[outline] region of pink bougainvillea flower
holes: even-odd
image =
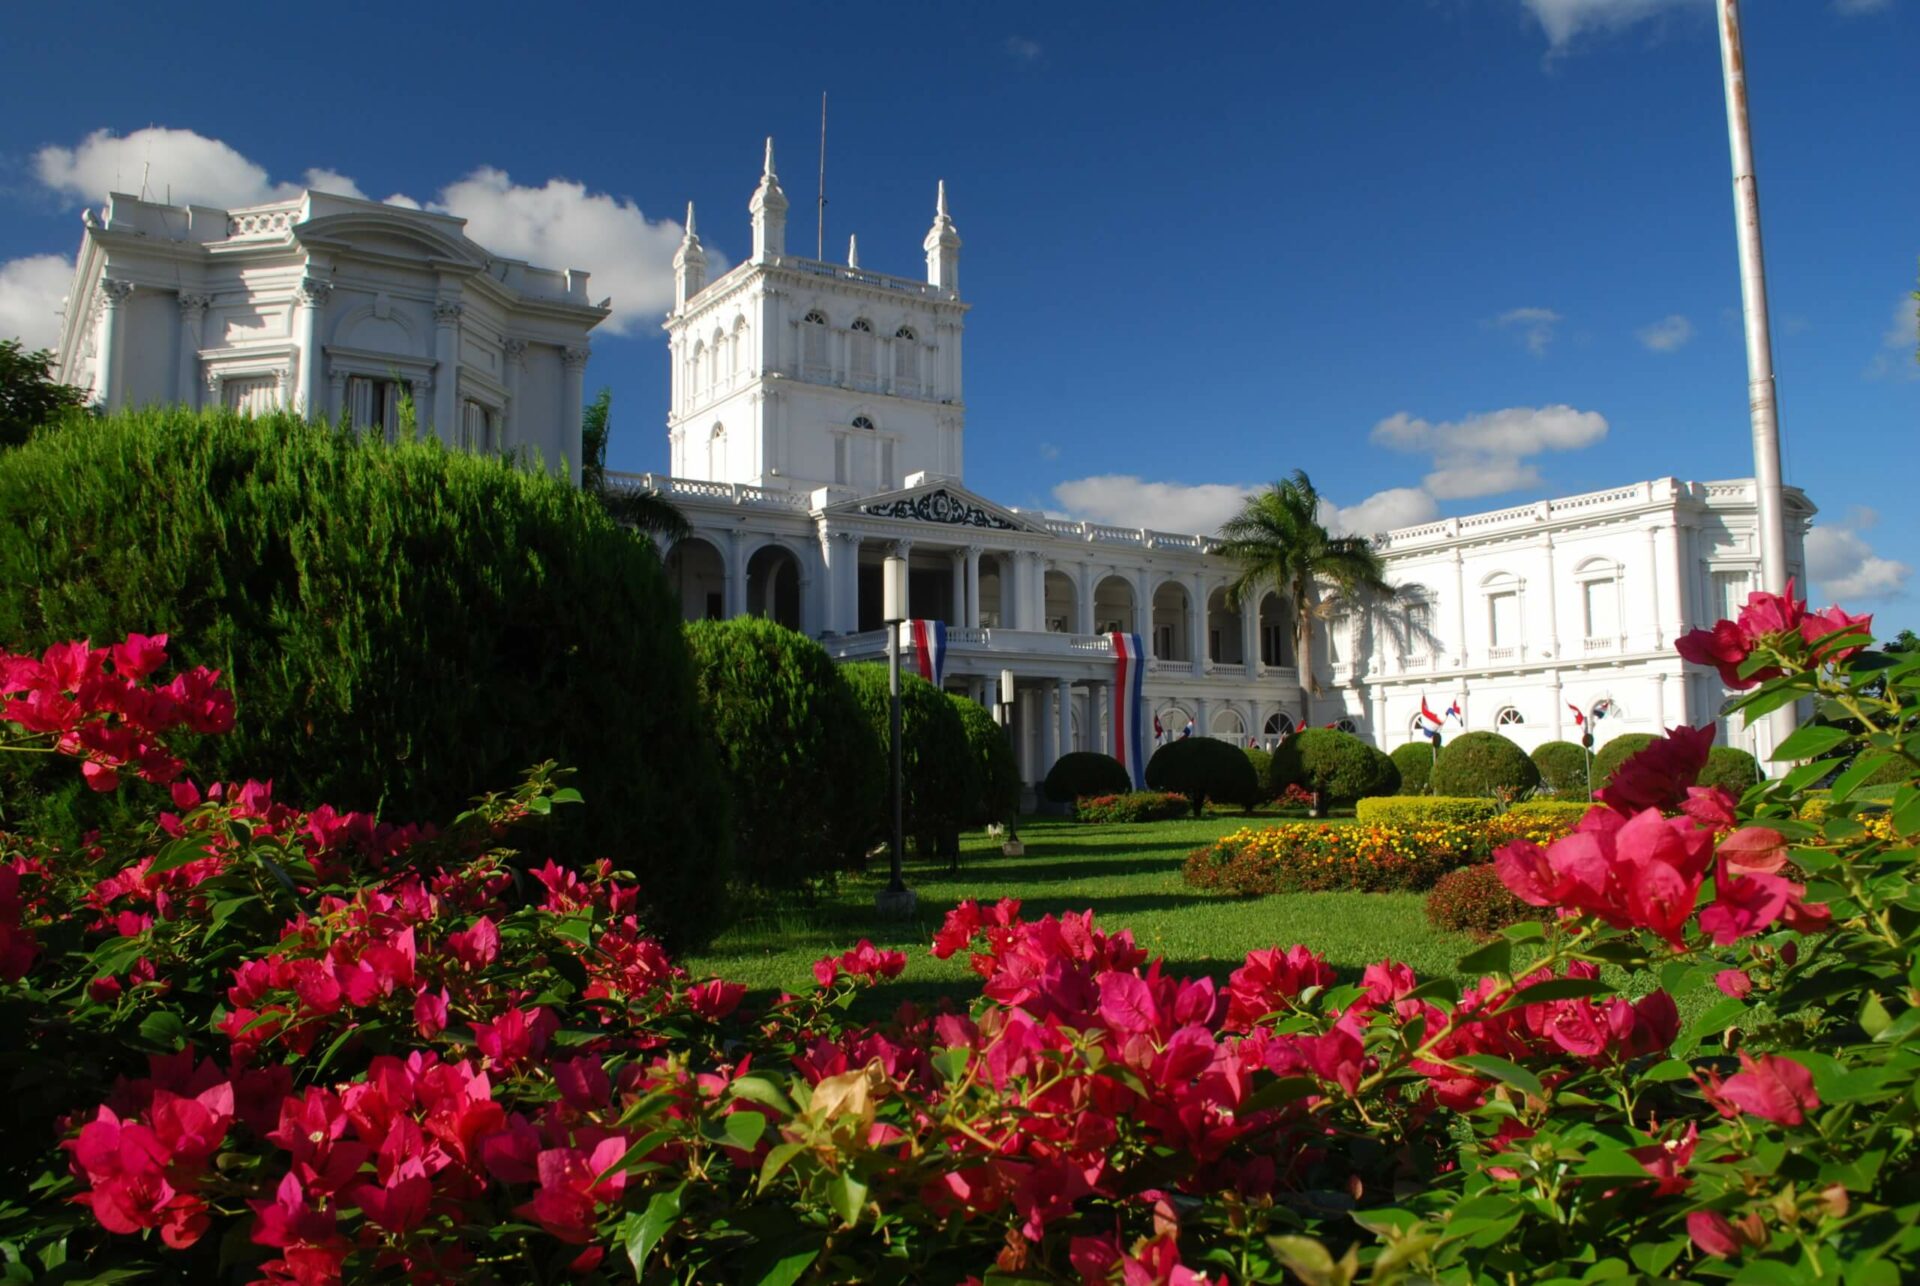
[[[1690,1123],[1684,1135],[1636,1148],[1628,1149],[1628,1153],[1658,1182],[1654,1193],[1660,1196],[1679,1195],[1688,1190],[1692,1181],[1684,1172],[1690,1163],[1698,1141],[1698,1126]]]
[[[1742,1050],[1740,1057],[1743,1070],[1727,1078],[1719,1090],[1720,1097],[1743,1112],[1781,1125],[1796,1126],[1804,1124],[1806,1112],[1821,1106],[1810,1071],[1803,1065],[1789,1058],[1768,1054],[1756,1059]]]
[[[1596,800],[1619,812],[1629,815],[1650,808],[1665,810],[1676,809],[1688,799],[1688,789],[1694,786],[1713,746],[1715,735],[1713,724],[1697,727],[1680,726],[1668,730],[1666,736],[1653,742],[1624,761],[1614,771],[1607,785],[1594,794]]]
[[[1788,862],[1786,839],[1777,831],[1765,826],[1744,826],[1728,834],[1720,841],[1719,854],[1728,872],[1736,876],[1759,874],[1776,875]]]
[[[1742,877],[1724,876],[1717,882],[1714,902],[1699,914],[1700,927],[1716,945],[1727,945],[1763,931],[1784,915],[1790,902],[1797,900],[1804,891],[1801,885],[1776,875],[1751,875]]]
[[[481,915],[468,929],[447,935],[446,946],[456,960],[470,969],[479,970],[491,965],[498,956],[500,948],[500,936],[497,928],[490,918]]]
[[[687,988],[685,997],[689,1007],[697,1015],[709,1021],[720,1021],[737,1009],[746,993],[745,985],[714,978]]]
[[[1871,633],[1872,615],[1850,615],[1837,606],[1831,606],[1821,612],[1808,614],[1800,621],[1798,629],[1802,638],[1812,650],[1813,659],[1820,664],[1836,664],[1849,658],[1861,650],[1861,644],[1837,648],[1832,642],[1822,643],[1821,639],[1846,633]]]
[[[831,986],[840,973],[839,961],[834,956],[825,956],[814,962],[812,972],[817,984],[823,988]]]
[[[291,1171],[282,1179],[274,1199],[249,1201],[257,1216],[251,1238],[255,1243],[281,1249],[282,1258],[262,1266],[272,1277],[304,1286],[331,1286],[341,1280],[342,1269],[351,1245],[337,1230],[336,1215],[330,1210],[322,1211],[309,1204],[301,1182]]]
[[[627,1148],[627,1140],[615,1134],[604,1139],[590,1152],[572,1148],[547,1149],[539,1154],[536,1167],[540,1185],[531,1201],[515,1208],[515,1213],[533,1220],[561,1241],[576,1245],[586,1245],[593,1240],[599,1204],[616,1202],[628,1181],[626,1171],[616,1171],[596,1183],[599,1175],[617,1165]]]
[[[1708,629],[1696,629],[1675,639],[1674,648],[1686,661],[1716,669],[1724,686],[1738,690],[1751,688],[1782,673],[1777,667],[1760,670],[1750,676],[1742,677],[1739,670],[1753,650],[1754,640],[1736,622],[1723,620]]]
[[[1740,1252],[1742,1242],[1729,1220],[1717,1211],[1703,1210],[1690,1213],[1685,1219],[1690,1238],[1695,1246],[1704,1253],[1719,1258],[1728,1258]]]
[[[1714,980],[1716,987],[1729,997],[1744,998],[1753,992],[1753,982],[1749,974],[1741,969],[1728,969],[1716,973]]]
[[[124,642],[112,647],[111,654],[116,671],[124,678],[137,682],[145,679],[165,663],[168,634],[146,635],[130,633]]]

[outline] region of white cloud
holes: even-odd
[[[684,231],[675,219],[649,219],[633,201],[588,191],[583,184],[556,177],[539,186],[516,185],[504,171],[483,166],[444,188],[435,199],[423,202],[401,193],[387,197],[387,203],[413,209],[428,208],[466,218],[468,235],[491,251],[546,267],[587,270],[596,297],[613,297],[615,312],[598,330],[604,335],[655,334],[653,322],[672,300],[671,259]],[[245,206],[289,198],[308,188],[364,199],[366,195],[352,177],[325,166],[307,169],[299,182],[274,182],[267,169],[223,142],[188,130],[150,127],[120,136],[98,129],[72,148],[48,145],[34,154],[33,168],[38,181],[57,194],[86,204],[101,200],[111,191],[139,191],[144,166],[149,197],[221,207]],[[44,286],[46,271],[39,256],[0,265],[11,290],[0,300],[0,317],[7,326],[25,325],[14,313],[40,316],[49,310],[44,289],[36,296],[15,281]],[[709,272],[716,277],[730,265],[709,246]]]
[[[1401,412],[1380,421],[1371,432],[1372,443],[1403,452],[1432,454],[1435,467],[1424,479],[1425,490],[1441,500],[1484,496],[1541,485],[1541,475],[1528,458],[1543,452],[1577,450],[1597,444],[1606,437],[1608,423],[1599,412],[1582,412],[1564,404],[1537,408],[1517,407],[1469,416],[1457,422],[1431,422]]]
[[[1123,527],[1212,535],[1240,509],[1246,497],[1262,489],[1259,484],[1195,484],[1147,481],[1132,475],[1101,475],[1064,482],[1053,488],[1054,500],[1075,518]],[[1323,498],[1322,520],[1335,533],[1369,535],[1430,520],[1438,513],[1433,496],[1418,488],[1385,489],[1351,506],[1337,506]]]
[[[1561,315],[1551,309],[1536,307],[1523,307],[1509,310],[1488,323],[1498,329],[1511,330],[1518,334],[1527,349],[1536,356],[1543,356],[1555,337],[1557,325],[1562,319]]]
[[[1038,448],[1041,459],[1049,461],[1057,460],[1061,454],[1061,450],[1058,445],[1050,442],[1042,442]]]
[[[1865,373],[1868,379],[1920,380],[1920,301],[1909,295],[1901,298],[1894,307],[1888,328],[1883,334],[1880,350],[1871,361]]]
[[[1666,353],[1676,351],[1690,341],[1695,332],[1693,324],[1684,315],[1674,314],[1640,329],[1635,333],[1642,345],[1652,352]]]
[[[1892,6],[1892,0],[1833,0],[1833,7],[1836,12],[1847,15],[1854,15],[1889,10]]]
[[[1522,0],[1523,7],[1538,21],[1546,34],[1552,52],[1561,52],[1581,33],[1616,31],[1664,11],[1690,4],[1698,5],[1699,0]]]
[[[1863,600],[1886,598],[1901,594],[1912,569],[1905,563],[1876,555],[1861,533],[1874,527],[1879,515],[1870,508],[1856,507],[1838,522],[1812,525],[1805,538],[1804,549],[1809,582],[1808,599],[1829,600],[1853,607]]]
[[[74,267],[71,261],[61,256],[48,254],[25,257],[0,264],[0,339],[17,338],[28,351],[54,347],[59,337],[59,312],[70,285]]]
[[[1030,64],[1038,61],[1044,52],[1042,46],[1032,39],[1015,35],[1007,38],[1005,44],[1008,54],[1016,61]]]

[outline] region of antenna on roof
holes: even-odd
[[[139,199],[144,202],[148,199],[148,176],[150,169],[150,161],[143,161],[143,168],[142,181],[139,195]]]
[[[826,123],[827,119],[827,95],[824,90],[821,97],[821,118],[817,218],[816,259],[824,261],[824,220],[827,201],[825,182]]]

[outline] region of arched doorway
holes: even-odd
[[[747,610],[749,614],[767,618],[786,628],[796,630],[800,629],[800,563],[791,551],[780,545],[767,545],[756,551],[747,562]]]
[[[1260,599],[1258,627],[1261,665],[1272,667],[1290,667],[1294,665],[1293,635],[1294,625],[1290,601],[1275,593],[1267,592]]]
[[[1135,594],[1132,584],[1125,578],[1118,575],[1109,575],[1098,582],[1093,591],[1093,608],[1094,628],[1097,633],[1128,633],[1134,630],[1136,622]]]
[[[1011,563],[1008,556],[988,553],[981,556],[979,563],[979,599],[980,625],[987,628],[1010,628],[1012,620],[1011,585]]]
[[[1044,579],[1045,613],[1044,627],[1050,633],[1071,633],[1076,631],[1078,594],[1074,581],[1068,574],[1057,570],[1047,570]]]
[[[669,551],[665,563],[667,579],[679,599],[683,620],[724,619],[726,612],[726,571],[723,557],[713,544],[699,537],[688,537],[675,543]]]
[[[1217,738],[1231,740],[1237,745],[1243,743],[1246,736],[1246,726],[1239,712],[1228,708],[1215,711],[1212,715],[1210,733]]]
[[[1223,588],[1214,591],[1209,597],[1207,631],[1208,659],[1216,664],[1241,665],[1245,662],[1243,642],[1242,615],[1240,609],[1227,607],[1227,591]]]
[[[1172,661],[1192,661],[1189,641],[1192,604],[1186,588],[1177,581],[1165,581],[1156,588],[1153,598],[1153,627],[1152,652],[1157,659]]]

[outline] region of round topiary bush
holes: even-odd
[[[1614,770],[1627,759],[1656,740],[1653,735],[1642,733],[1624,733],[1607,740],[1595,753],[1592,765],[1592,785],[1595,792],[1605,787],[1608,783]]]
[[[1197,817],[1209,799],[1251,808],[1260,797],[1260,788],[1246,755],[1235,745],[1208,737],[1193,736],[1179,739],[1159,748],[1149,760],[1144,777],[1150,790],[1181,794],[1188,798]]]
[[[1429,922],[1443,930],[1489,936],[1510,925],[1537,918],[1541,913],[1516,897],[1505,887],[1491,862],[1459,869],[1442,876],[1427,895],[1425,907]]]
[[[1125,767],[1112,756],[1100,752],[1076,751],[1061,756],[1049,770],[1041,788],[1042,796],[1052,802],[1070,804],[1080,797],[1119,794],[1131,791],[1133,784]]]
[[[1322,806],[1353,803],[1361,798],[1394,793],[1400,786],[1399,774],[1392,759],[1351,734],[1330,729],[1307,729],[1288,738],[1274,751],[1270,771],[1270,791],[1277,795],[1293,784],[1319,796]]]
[[[1704,787],[1719,786],[1738,796],[1761,779],[1760,765],[1752,754],[1738,747],[1716,746],[1709,753],[1708,759],[1697,780],[1697,784]]]
[[[1269,779],[1271,759],[1271,752],[1255,747],[1247,747],[1244,752],[1254,772],[1256,781],[1264,792],[1264,783]]]
[[[1395,749],[1390,756],[1400,775],[1401,783],[1398,793],[1402,795],[1423,795],[1428,793],[1434,753],[1429,743],[1422,741],[1404,745]]]
[[[701,621],[686,626],[706,730],[714,741],[732,792],[737,875],[761,888],[795,888],[835,868],[871,833],[885,797],[885,765],[881,745],[827,651],[813,640],[762,618],[744,617],[725,621]]]
[[[591,497],[553,477],[480,454],[447,451],[434,440],[393,445],[279,414],[252,417],[172,409],[115,415],[41,436],[0,458],[0,644],[34,651],[60,639],[166,632],[178,664],[218,667],[238,701],[234,733],[189,748],[189,760],[210,777],[271,779],[281,799],[378,811],[394,821],[448,818],[483,791],[512,788],[530,765],[550,759],[575,769],[586,807],[556,811],[541,847],[569,858],[606,857],[638,874],[653,907],[652,926],[678,950],[704,943],[724,919],[732,831],[725,783],[705,734],[679,614],[651,542],[619,527]]]
[[[1572,795],[1584,798],[1588,793],[1588,753],[1581,745],[1566,741],[1548,741],[1535,748],[1530,757],[1539,771],[1541,786],[1556,795]]]
[[[1535,788],[1541,780],[1540,770],[1520,747],[1510,739],[1497,733],[1478,731],[1462,734],[1443,746],[1433,771],[1430,783],[1435,794],[1449,796],[1509,796]]]
[[[901,674],[903,748],[904,830],[924,856],[957,857],[959,832],[971,802],[980,796],[977,765],[960,715],[943,692],[913,673]],[[841,673],[882,747],[882,810],[868,839],[884,838],[890,829],[890,704],[887,665],[875,662],[841,665]]]
[[[1006,732],[983,706],[962,695],[949,693],[948,698],[961,720],[971,756],[976,766],[978,791],[963,813],[962,824],[969,826],[1008,823],[1018,811],[1021,785],[1017,763]]]

